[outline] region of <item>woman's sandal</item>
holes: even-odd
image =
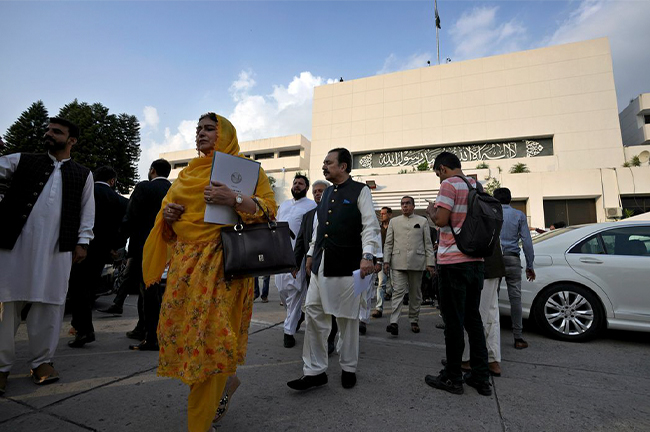
[[[220,421],[226,414],[228,410],[230,401],[233,395],[241,383],[240,379],[235,375],[233,375],[228,378],[224,392],[224,395],[221,399],[214,418],[212,423],[216,423]]]

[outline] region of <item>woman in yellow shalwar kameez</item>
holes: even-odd
[[[147,286],[159,281],[167,263],[169,245],[171,252],[166,288],[161,308],[158,332],[159,358],[158,375],[178,378],[191,387],[188,402],[188,427],[190,432],[204,432],[209,431],[228,377],[236,373],[237,364],[243,364],[246,353],[253,298],[253,278],[228,281],[224,280],[221,234],[222,225],[208,224],[203,221],[206,203],[232,206],[247,224],[265,220],[262,212],[253,201],[252,197],[274,218],[277,208],[268,178],[261,168],[254,197],[239,195],[221,183],[210,183],[213,150],[240,156],[235,128],[228,120],[213,113],[208,113],[200,117],[196,132],[197,149],[205,156],[193,159],[181,172],[164,199],[154,227],[145,243],[143,263],[144,280]]]

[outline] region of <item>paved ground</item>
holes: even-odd
[[[279,305],[277,290],[272,286],[269,304],[255,303],[247,363],[238,370],[242,383],[233,400],[232,406],[218,431],[375,431],[379,430],[438,431],[650,431],[650,338],[648,333],[608,332],[604,338],[586,344],[574,344],[555,341],[529,330],[525,335],[532,347],[519,351],[512,348],[508,322],[504,323],[502,334],[504,376],[493,379],[495,393],[492,397],[479,396],[474,389],[466,386],[464,395],[458,396],[432,389],[424,383],[424,375],[439,372],[439,361],[444,355],[444,334],[433,326],[441,321],[435,308],[422,307],[421,334],[410,333],[405,317],[401,323],[399,338],[392,338],[385,332],[386,318],[371,321],[366,337],[362,336],[357,387],[345,391],[340,384],[340,369],[336,357],[331,358],[328,385],[303,394],[296,393],[286,387],[286,381],[301,376],[301,347],[304,333],[297,334],[298,345],[290,350],[282,347],[283,308]],[[17,347],[18,361],[12,373],[5,398],[0,398],[0,432],[41,431],[71,432],[92,431],[185,431],[187,387],[176,380],[156,377],[157,353],[133,352],[126,348],[132,341],[124,336],[136,323],[135,296],[128,299],[124,317],[109,317],[95,312],[97,341],[81,349],[68,348],[69,315],[64,324],[55,365],[62,377],[59,382],[38,388],[29,379],[26,332],[23,325],[19,330]],[[101,298],[97,305],[107,305],[111,298]]]

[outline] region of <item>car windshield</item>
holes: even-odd
[[[570,226],[568,227],[560,228],[548,231],[539,235],[535,236],[532,240],[533,244],[536,244],[549,239],[565,233],[573,230],[579,226]]]

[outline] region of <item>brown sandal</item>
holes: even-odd
[[[418,333],[420,332],[420,328],[418,324],[416,323],[411,323],[411,329],[413,333]]]

